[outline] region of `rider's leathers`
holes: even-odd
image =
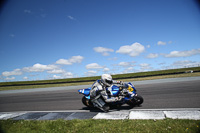
[[[105,101],[107,103],[111,102],[115,102],[119,100],[115,97],[112,97],[112,92],[111,90],[112,86],[110,87],[107,88],[109,89],[106,89],[107,87],[103,84],[101,80],[97,80],[92,86],[90,92],[90,96],[92,101],[94,105],[94,106],[99,107],[97,106],[102,107],[105,105]],[[116,84],[119,82],[117,81],[113,81],[114,84]],[[101,98],[102,96],[103,100]]]

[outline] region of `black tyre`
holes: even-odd
[[[104,105],[102,109],[103,109],[104,112],[108,112],[110,108],[108,105]]]
[[[141,105],[144,101],[143,97],[139,95],[138,94],[135,98],[136,105]]]
[[[138,106],[142,104],[144,100],[142,96],[138,95],[136,96],[131,100],[126,103],[130,106],[130,108],[136,107],[134,106]]]
[[[135,100],[129,100],[127,103],[130,107],[131,108],[135,107],[136,103]]]
[[[121,104],[116,104],[114,105],[109,105],[110,107],[110,109],[119,109],[121,106]]]
[[[82,97],[82,102],[85,106],[89,107],[93,107],[93,105],[89,99],[85,98],[85,96]]]

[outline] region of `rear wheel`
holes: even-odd
[[[132,108],[136,105],[135,102],[136,101],[130,100],[126,103],[131,107],[129,108]]]
[[[109,105],[111,109],[119,109],[121,106],[121,104],[119,104],[111,105],[113,104]]]
[[[108,105],[104,105],[102,108],[102,109],[104,112],[108,112],[110,108]]]
[[[82,102],[85,106],[89,107],[93,107],[93,105],[89,99],[87,99],[84,95],[82,98]]]

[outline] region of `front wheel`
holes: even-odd
[[[144,100],[142,96],[138,95],[136,96],[132,99],[127,102],[128,105],[132,108],[136,106],[138,106],[142,104]]]
[[[139,95],[137,95],[136,97],[135,95],[135,99],[134,97],[136,104],[137,105],[141,105],[144,101],[143,97]]]

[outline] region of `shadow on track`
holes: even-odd
[[[132,107],[124,105],[124,106],[117,107],[113,107],[108,111],[111,112],[116,111],[120,111],[134,109],[136,107],[142,107],[142,105]],[[80,110],[87,110],[91,112],[105,112],[97,108],[93,107],[84,107]]]

